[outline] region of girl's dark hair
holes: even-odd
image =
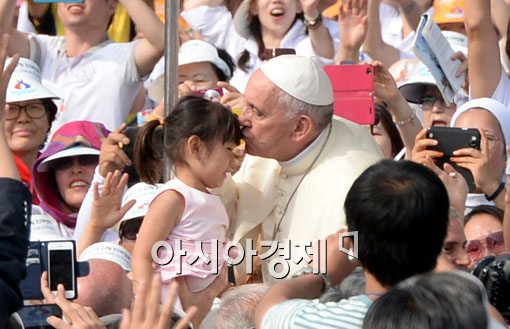
[[[375,105],[376,112],[375,117],[376,115],[376,123],[377,121],[381,122],[383,128],[387,133],[390,139],[391,143],[391,152],[393,157],[397,155],[401,151],[404,146],[399,132],[395,124],[392,119],[391,115],[388,110],[387,105],[384,103]]]
[[[187,96],[180,99],[174,109],[164,120],[164,127],[167,131],[164,141],[163,151],[176,165],[187,165],[184,155],[184,145],[189,137],[196,136],[206,143],[207,147],[212,147],[215,142],[219,141],[223,143],[232,142],[239,144],[242,134],[239,121],[234,114],[218,102],[212,102],[203,98],[194,96]],[[161,170],[162,154],[157,148],[157,144],[154,140],[155,131],[159,125],[159,121],[155,120],[146,124],[140,132],[135,145],[135,166],[143,182],[154,183],[159,180]]]
[[[266,48],[262,38],[261,28],[261,24],[258,16],[253,16],[249,24],[249,31],[253,37],[258,47],[258,57],[262,60],[267,60],[264,56],[264,52]],[[241,54],[237,62],[237,67],[246,73],[252,67],[248,65],[250,58],[250,54],[248,50],[244,50]],[[303,14],[297,14],[291,26],[292,27],[297,19],[303,19]]]
[[[221,49],[217,48],[218,55],[227,65],[230,71],[230,77],[229,77],[221,70],[213,64],[212,65],[216,75],[217,75],[219,81],[223,81],[228,82],[233,75],[234,71],[236,67],[235,63],[233,59],[228,52],[223,49]]]

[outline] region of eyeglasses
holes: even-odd
[[[440,95],[423,95],[425,96],[421,96],[418,100],[418,103],[424,107],[432,107],[437,103],[435,102],[440,101],[442,106],[446,106],[446,104],[443,97]]]
[[[53,169],[57,170],[64,170],[68,169],[72,167],[76,160],[80,166],[97,165],[99,160],[98,155],[78,155],[80,156],[66,157],[62,158],[51,161],[50,165]]]
[[[472,261],[478,260],[478,259],[482,258],[486,247],[490,251],[496,255],[504,251],[504,238],[503,231],[500,231],[489,234],[485,239],[485,247],[482,240],[471,240],[466,243],[466,251]]]
[[[484,135],[488,141],[488,145],[489,149],[492,149],[495,145],[497,142],[501,140],[500,138],[495,136],[490,133],[484,131]]]
[[[46,108],[44,104],[40,103],[34,103],[23,106],[12,104],[8,104],[5,111],[6,115],[6,120],[13,120],[18,118],[22,110],[24,109],[27,116],[33,119],[37,119],[43,117],[46,113]]]

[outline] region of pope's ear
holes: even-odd
[[[314,126],[312,121],[310,117],[306,115],[300,115],[297,121],[296,122],[294,129],[292,133],[294,139],[299,140],[307,137],[312,131]]]

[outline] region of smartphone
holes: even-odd
[[[510,176],[510,151],[507,151],[507,157],[505,173],[506,175]]]
[[[65,298],[69,299],[73,299],[77,298],[76,289],[75,262],[75,246],[73,241],[57,241],[53,242],[48,242],[47,246],[48,258],[48,278],[50,290],[56,294],[58,284],[63,284],[65,288]]]
[[[56,316],[62,319],[62,311],[58,305],[54,304],[42,304],[38,305],[27,305],[18,311],[24,326],[24,328],[39,329],[49,329],[54,328],[47,323],[47,318],[51,316]]]
[[[445,163],[448,163],[464,177],[467,183],[470,193],[473,193],[475,189],[474,179],[471,172],[467,169],[459,167],[454,163],[450,161],[450,157],[452,157],[454,151],[464,148],[471,148],[480,149],[481,137],[479,130],[472,128],[460,128],[450,127],[432,126],[427,133],[427,138],[439,141],[437,145],[429,148],[429,149],[442,152],[444,156],[436,160],[436,163],[442,170]]]
[[[375,121],[374,88],[374,69],[372,65],[366,64],[355,64],[353,65],[335,65],[325,66],[324,69],[330,79],[333,88],[334,96],[334,114],[362,125],[373,125]]]
[[[219,97],[223,96],[223,89],[219,87],[216,88],[208,89],[206,89],[193,91],[193,95],[204,98],[209,100],[213,100],[215,98],[221,98]]]

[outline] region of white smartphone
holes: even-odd
[[[75,285],[76,281],[75,274],[75,244],[71,241],[62,241],[60,242],[48,242],[47,246],[48,256],[48,282],[51,291],[56,294],[58,285],[63,284],[65,288],[65,299],[76,299],[76,289]]]

